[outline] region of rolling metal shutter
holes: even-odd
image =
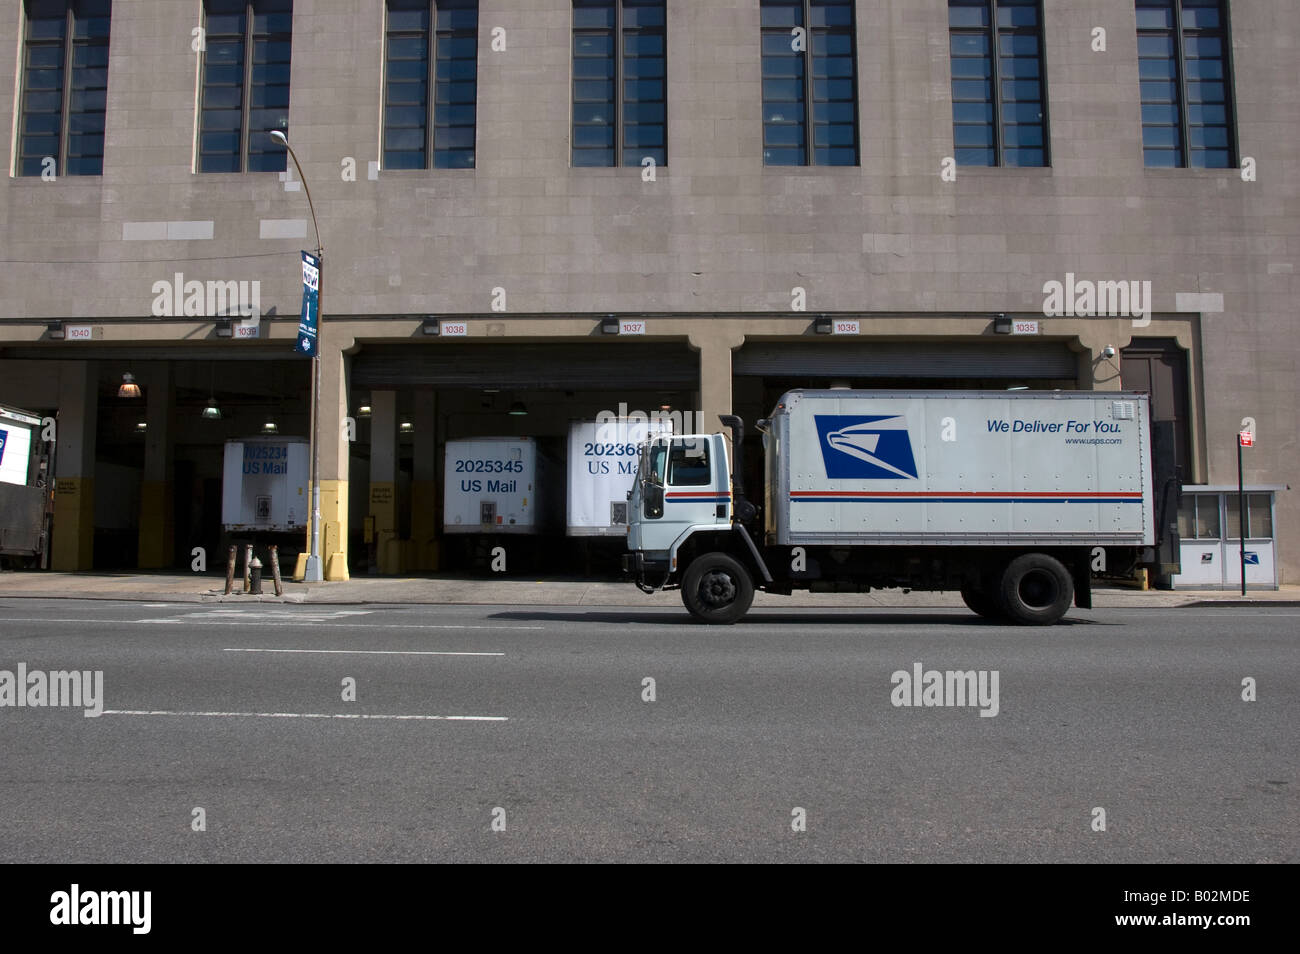
[[[1077,356],[1064,343],[1015,341],[965,342],[865,342],[828,337],[823,342],[748,343],[736,352],[733,365],[735,375],[756,376],[811,376],[917,378],[995,377],[1076,379],[1078,371]]]
[[[407,345],[368,345],[352,359],[352,386],[376,390],[417,387],[491,387],[545,389],[599,388],[694,388],[698,386],[699,356],[682,344],[639,342],[464,344],[420,341]]]

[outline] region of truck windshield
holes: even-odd
[[[668,484],[678,486],[708,486],[711,481],[707,442],[695,438],[687,440],[674,440],[669,462]]]

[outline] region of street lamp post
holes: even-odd
[[[321,378],[321,356],[323,348],[323,249],[309,188],[299,162],[285,134],[280,130],[273,130],[269,133],[272,139],[284,145],[296,168],[309,204],[316,244],[315,252],[318,260],[316,354],[312,357],[313,367],[310,408],[312,527],[310,550],[304,574],[304,582],[323,582],[324,578],[320,550],[320,530],[321,518],[320,495],[320,442],[319,437]]]

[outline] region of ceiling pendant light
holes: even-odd
[[[262,428],[262,432],[265,434],[278,434],[278,426],[272,418],[268,417]]]
[[[201,413],[202,419],[212,421],[221,420],[223,416],[215,397],[214,390],[215,366],[213,363],[210,367],[210,395],[207,404]]]
[[[141,395],[141,390],[134,377],[130,372],[123,373],[122,382],[118,389],[117,396],[122,399],[138,399]]]

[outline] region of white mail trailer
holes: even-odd
[[[42,419],[37,415],[17,408],[0,405],[0,556],[21,557],[25,561],[38,558],[44,566],[47,551],[46,514],[48,507],[48,490],[40,476],[43,446],[40,440]]]
[[[541,495],[549,468],[533,437],[484,437],[446,441],[444,471],[444,532],[454,534],[532,534],[540,532],[546,522]]]
[[[41,418],[29,412],[6,406],[0,406],[0,482],[17,486],[29,486],[34,447],[41,425]]]
[[[309,441],[298,437],[259,436],[225,442],[221,522],[226,530],[280,532],[304,529],[310,515],[309,464]]]
[[[1147,397],[1137,394],[974,392],[855,395],[850,391],[791,392],[771,420],[767,454],[769,473],[768,540],[776,544],[1054,544],[1127,545],[1152,544],[1154,537]]]
[[[626,536],[628,495],[636,475],[639,444],[651,436],[672,431],[671,419],[647,419],[634,417],[590,422],[572,421],[569,432],[567,463],[567,533],[571,536]]]

